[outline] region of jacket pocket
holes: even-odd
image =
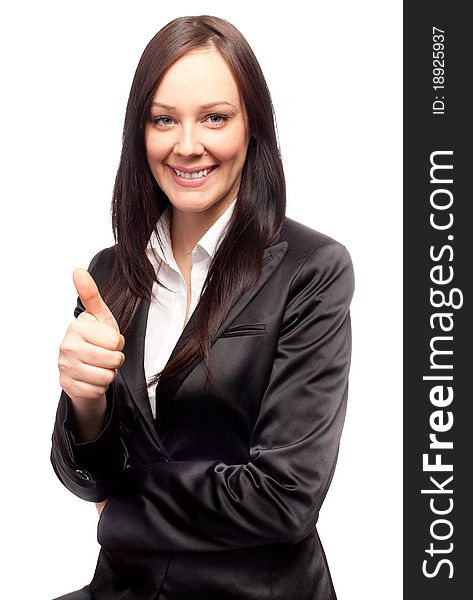
[[[248,335],[259,335],[266,334],[266,323],[258,323],[256,324],[244,324],[232,326],[228,327],[219,337],[228,337]]]

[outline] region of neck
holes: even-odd
[[[232,200],[224,204],[221,202],[217,202],[206,210],[202,211],[190,212],[180,210],[172,205],[170,230],[173,253],[175,257],[185,257],[189,256],[197,243],[211,226],[218,220],[232,202]]]

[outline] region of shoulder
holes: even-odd
[[[335,313],[347,314],[354,292],[355,284],[352,260],[350,254],[345,246],[337,240],[290,218],[286,217],[284,226],[278,239],[275,243],[283,243],[287,244],[287,251],[281,265],[289,282],[289,303],[296,302],[300,299],[304,302],[317,304],[321,299]]]
[[[114,245],[109,247],[99,250],[92,258],[89,264],[88,269],[89,273],[93,274],[94,272],[102,270],[107,267],[111,263],[113,263],[115,255],[116,249],[116,245]]]
[[[101,287],[112,270],[115,262],[116,250],[116,245],[115,245],[102,249],[95,254],[92,258],[87,269],[94,279],[99,287]]]
[[[324,272],[344,272],[347,277],[353,278],[353,268],[351,256],[346,246],[337,240],[304,224],[285,216],[285,222],[277,242],[286,242],[288,247],[285,259],[287,267],[296,274],[301,270]]]

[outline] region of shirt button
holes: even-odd
[[[75,471],[79,476],[85,480],[90,480],[91,478],[91,477],[88,471],[81,469],[76,469],[76,471]]]

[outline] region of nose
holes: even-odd
[[[178,138],[173,149],[174,153],[181,156],[187,157],[200,155],[204,153],[204,147],[199,138],[198,129],[192,125],[183,125],[179,129]]]

